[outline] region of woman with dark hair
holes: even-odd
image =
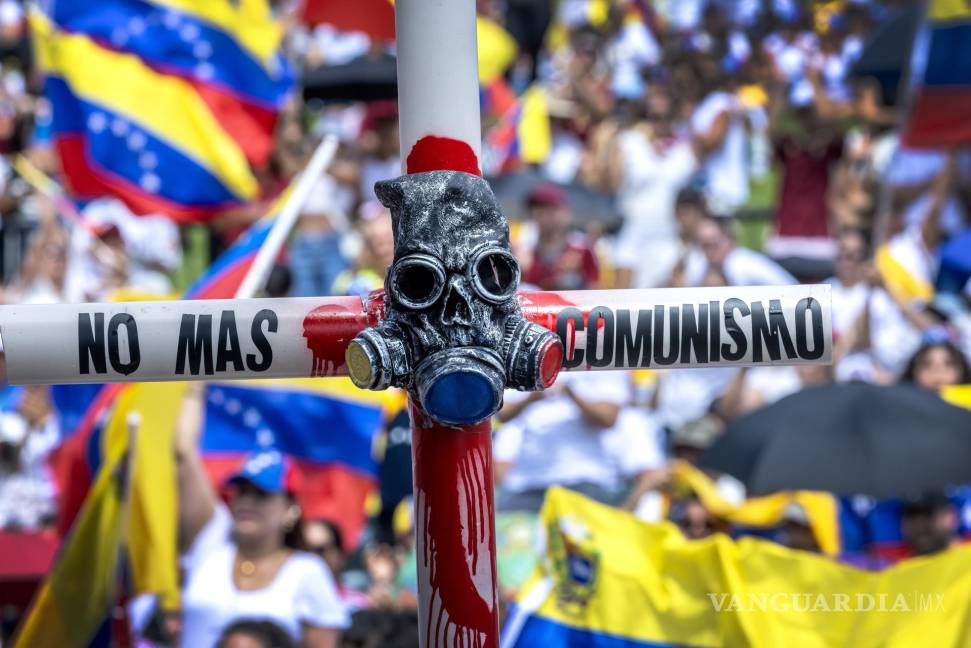
[[[186,576],[184,584],[182,645],[191,648],[210,648],[217,645],[225,628],[242,619],[271,621],[285,629],[298,645],[308,648],[336,648],[339,631],[349,624],[348,614],[337,593],[332,574],[320,557],[302,551],[301,513],[294,496],[299,487],[299,475],[291,461],[276,450],[258,451],[247,458],[237,472],[225,482],[228,506],[221,502],[209,484],[199,452],[199,438],[203,421],[203,385],[189,387],[181,409],[176,436],[180,506],[180,540],[186,552],[182,561]]]
[[[901,383],[908,383],[929,389],[938,390],[947,386],[971,383],[971,367],[959,348],[949,341],[931,341],[923,344],[910,359],[901,379]]]
[[[244,619],[233,623],[225,629],[218,643],[216,648],[297,648],[297,645],[286,631],[281,627],[273,622]]]

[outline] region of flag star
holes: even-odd
[[[148,171],[156,168],[158,162],[156,154],[151,151],[144,151],[139,156],[138,162],[141,169]]]
[[[125,135],[128,131],[129,126],[128,122],[120,118],[115,117],[112,121],[111,126],[111,130],[114,135],[121,137]]]
[[[207,41],[202,40],[195,43],[193,47],[193,55],[198,59],[208,59],[212,54],[212,45]]]
[[[257,433],[257,444],[261,447],[268,447],[273,445],[275,438],[271,430],[265,428],[261,428]]]
[[[199,38],[200,32],[199,27],[193,23],[188,23],[179,30],[180,37],[185,41],[190,42],[194,41]]]
[[[129,36],[129,32],[122,27],[115,27],[111,33],[110,39],[113,44],[117,46],[123,46],[128,40]]]
[[[104,131],[108,124],[107,116],[101,112],[94,112],[89,115],[87,122],[88,127],[92,132],[97,133]]]
[[[161,183],[159,176],[153,173],[146,173],[139,179],[139,184],[142,188],[151,193],[156,193],[159,191]],[[228,403],[227,408],[228,410]]]
[[[225,395],[223,391],[219,389],[211,389],[209,396],[210,401],[217,405],[222,405],[225,401]]]
[[[252,408],[248,408],[244,413],[243,417],[243,421],[246,426],[251,427],[256,427],[260,422],[262,417],[257,409]]]
[[[178,14],[173,11],[166,11],[162,21],[165,27],[173,30],[177,28],[180,22],[180,18]]]
[[[128,29],[135,37],[142,35],[145,31],[147,27],[146,21],[142,18],[137,16],[131,18],[128,22]]]
[[[203,62],[196,65],[195,72],[198,77],[203,80],[211,80],[215,75],[215,69],[212,64]]]
[[[139,131],[133,131],[128,135],[127,144],[130,151],[138,151],[144,148],[147,143],[147,138],[145,134]]]
[[[226,401],[225,408],[228,413],[233,416],[237,415],[242,411],[242,405],[239,399],[231,398]]]

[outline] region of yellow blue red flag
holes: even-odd
[[[31,19],[39,66],[45,77],[44,90],[52,105],[55,140],[69,188],[81,199],[110,193],[123,199],[136,213],[164,213],[183,221],[200,220],[257,196],[258,186],[252,168],[268,161],[277,114],[293,88],[293,75],[278,50],[282,33],[265,0],[188,2],[173,0],[106,0],[92,3],[81,0],[56,0],[47,6],[47,15],[34,9]]]
[[[26,618],[19,629],[13,644],[17,648],[48,646],[85,648],[97,634],[116,598],[118,581],[123,509],[126,497],[128,430],[124,420],[116,420],[105,429],[105,458],[77,519],[61,550],[56,563],[37,595]],[[120,398],[122,404],[127,403],[127,394]]]
[[[939,147],[965,145],[971,142],[971,26],[971,5],[965,0],[931,0],[925,22],[918,31],[913,48],[910,73],[910,110],[902,135],[903,142],[914,147]]]
[[[971,627],[965,621],[971,598],[966,575],[971,567],[971,547],[959,546],[934,556],[908,560],[880,572],[863,571],[815,554],[793,550],[765,540],[749,538],[734,541],[720,533],[702,540],[686,540],[673,524],[651,524],[563,489],[550,489],[541,515],[545,536],[545,555],[508,616],[501,643],[506,648],[595,646],[599,648],[655,648],[671,646],[776,648],[782,646],[816,647],[899,648],[914,646],[958,647],[971,644]]]

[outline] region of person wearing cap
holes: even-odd
[[[544,182],[536,185],[529,193],[526,203],[529,220],[536,225],[537,239],[534,249],[527,255],[531,260],[523,275],[524,282],[545,290],[572,290],[597,288],[599,280],[599,268],[591,243],[582,233],[572,231],[572,217],[566,193],[554,183]]]
[[[338,644],[339,631],[349,625],[348,613],[337,592],[333,576],[321,557],[299,550],[302,538],[300,509],[295,497],[300,485],[300,475],[292,461],[276,450],[262,450],[251,454],[225,483],[228,506],[220,502],[208,481],[198,448],[203,418],[203,384],[190,387],[183,402],[176,433],[180,513],[180,541],[185,552],[182,563],[186,573],[183,596],[183,625],[181,645],[190,648],[209,648],[216,645],[226,627],[243,619],[269,620],[281,626],[304,648],[335,648]]]
[[[925,556],[942,551],[953,545],[957,541],[958,519],[958,512],[953,502],[942,491],[932,491],[913,497],[904,499],[902,508],[901,525],[901,535],[909,556]]]

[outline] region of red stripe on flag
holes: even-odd
[[[216,277],[210,280],[208,284],[196,294],[191,297],[194,299],[229,299],[234,298],[237,292],[256,257],[256,251],[248,256],[239,260]]]
[[[73,435],[53,450],[48,457],[48,464],[58,489],[58,509],[57,530],[62,537],[67,534],[81,508],[89,490],[93,477],[90,471],[87,454],[91,435],[98,422],[112,404],[119,393],[127,386],[123,383],[112,383],[104,386],[84,415]]]
[[[253,166],[260,167],[266,165],[273,148],[273,135],[277,120],[276,111],[250,104],[212,85],[194,80],[190,80],[192,86],[210,109],[222,127],[239,145],[248,160]]]
[[[902,139],[907,146],[922,148],[952,147],[971,143],[971,87],[934,87],[924,86],[919,89],[914,99],[909,119]]]
[[[395,22],[394,9],[390,0],[356,0],[352,2],[347,0],[304,0],[301,17],[304,22],[312,25],[327,23],[343,31],[358,31],[366,33],[371,39],[390,41],[395,40]]]
[[[117,196],[124,201],[133,212],[140,214],[164,214],[176,221],[188,223],[208,220],[216,214],[238,206],[232,203],[210,207],[195,207],[176,203],[146,192],[136,185],[107,171],[94,168],[89,162],[85,149],[83,134],[64,134],[57,137],[57,148],[68,187],[72,193],[82,198],[94,198],[108,194]]]

